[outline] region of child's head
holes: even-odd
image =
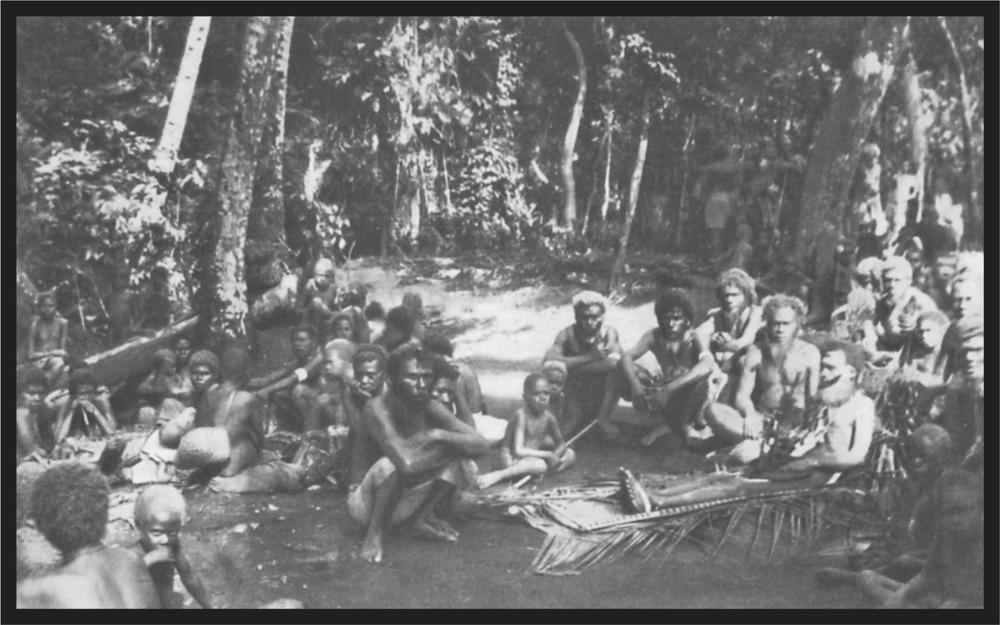
[[[139,532],[141,545],[147,551],[163,547],[174,549],[179,541],[179,533],[185,523],[186,503],[180,491],[172,486],[164,485],[153,485],[144,490],[136,500],[134,508],[134,518],[136,527]]]
[[[454,401],[456,390],[456,383],[458,376],[458,371],[449,362],[437,354],[433,359],[432,370],[431,397],[437,400],[446,406],[450,407]]]
[[[31,369],[25,373],[21,382],[20,389],[20,401],[22,406],[31,409],[35,409],[39,407],[48,387],[48,382],[44,373],[37,369]]]
[[[93,400],[97,393],[98,382],[92,372],[89,368],[82,368],[76,370],[71,373],[68,384],[68,389],[71,396],[75,398],[82,399]]]
[[[107,481],[95,467],[77,462],[70,461],[54,464],[41,475],[36,482],[32,494],[31,510],[38,529],[48,541],[65,555],[69,556],[86,547],[100,544],[104,536],[108,519],[109,489]]]
[[[352,283],[344,292],[341,296],[339,304],[342,307],[356,307],[360,309],[364,308],[367,300],[367,287],[360,283]]]
[[[48,292],[44,292],[38,295],[36,303],[37,309],[40,317],[47,320],[53,318],[56,312],[56,305],[55,294],[50,291]]]
[[[384,308],[378,301],[373,301],[365,307],[364,312],[365,317],[368,321],[379,320],[384,320],[386,315]]]
[[[216,378],[219,370],[219,359],[214,353],[208,350],[199,350],[192,355],[189,361],[189,374],[193,389],[197,391],[202,391],[208,388]]]
[[[550,395],[554,397],[561,396],[568,373],[565,363],[555,360],[543,362],[542,373],[549,384]]]
[[[353,318],[350,314],[344,313],[338,313],[333,319],[331,323],[331,339],[341,339],[352,340],[354,332],[354,327]]]
[[[534,414],[540,414],[549,408],[550,387],[548,381],[541,373],[532,373],[527,376],[524,382],[523,392],[524,390],[523,398],[528,409]]]

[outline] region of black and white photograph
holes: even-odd
[[[267,622],[296,622],[316,610],[728,610],[961,609],[938,623],[997,619],[997,593],[985,594],[985,480],[998,466],[984,450],[985,200],[995,200],[996,169],[986,189],[985,113],[995,80],[994,3],[961,7],[987,16],[51,16],[8,15],[16,36],[16,175],[17,350],[16,620],[37,610],[118,609],[293,609]]]

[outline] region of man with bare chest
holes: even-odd
[[[748,439],[759,440],[763,434],[766,421],[776,418],[789,409],[803,409],[808,401],[818,393],[820,354],[816,347],[798,338],[806,306],[797,298],[785,295],[775,295],[765,300],[763,309],[766,337],[750,347],[742,361],[740,376],[733,407],[717,403],[710,405],[706,411],[706,420],[716,436],[733,443]]]

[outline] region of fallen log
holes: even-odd
[[[109,350],[87,357],[84,362],[91,368],[96,379],[102,384],[110,387],[151,370],[154,364],[155,351],[169,347],[174,338],[188,334],[195,328],[199,317],[194,316],[157,331],[153,336],[133,338]]]

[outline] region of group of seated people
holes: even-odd
[[[137,476],[146,457],[169,461],[188,471],[187,483],[203,483],[220,492],[293,492],[328,478],[346,490],[349,515],[365,528],[359,556],[374,563],[383,560],[385,532],[403,524],[415,535],[453,542],[459,534],[447,518],[463,509],[462,490],[559,471],[575,463],[574,437],[597,424],[608,438],[621,435],[611,417],[622,398],[655,421],[642,443],[647,446],[669,433],[697,452],[725,447],[737,465],[757,464],[758,474],[772,480],[810,478],[822,483],[864,462],[877,432],[884,427],[860,380],[873,365],[918,372],[928,392],[944,399],[919,420],[942,427],[965,466],[982,471],[983,341],[981,287],[958,271],[934,298],[914,287],[908,261],[890,256],[876,276],[859,271],[857,289],[873,293],[873,313],[848,340],[827,339],[814,344],[804,332],[805,306],[797,297],[776,294],[758,304],[754,280],[740,268],[721,272],[714,291],[719,304],[700,323],[689,295],[679,289],[663,289],[654,303],[655,324],[631,349],[622,349],[617,331],[605,323],[606,299],[589,290],[573,297],[574,323],[562,330],[523,386],[523,404],[510,419],[490,418],[475,371],[454,356],[454,345],[444,336],[425,332],[420,297],[411,293],[383,317],[378,304],[367,305],[364,287],[337,288],[332,260],[320,259],[298,302],[299,322],[290,332],[292,358],[285,368],[251,378],[252,358],[243,347],[195,351],[187,337],[176,338],[170,350],[157,351],[155,369],[138,388],[145,401],[138,422],[156,428],[113,467],[100,465],[105,474]],[[115,433],[117,427],[107,393],[85,366],[70,362],[68,390],[45,395],[51,383],[40,369],[24,376],[17,422],[19,458],[56,451],[69,438]],[[651,372],[636,361],[652,352],[660,372]],[[480,469],[493,453],[498,451],[499,469]],[[782,449],[781,462],[760,463]],[[640,508],[653,505],[645,495]]]

